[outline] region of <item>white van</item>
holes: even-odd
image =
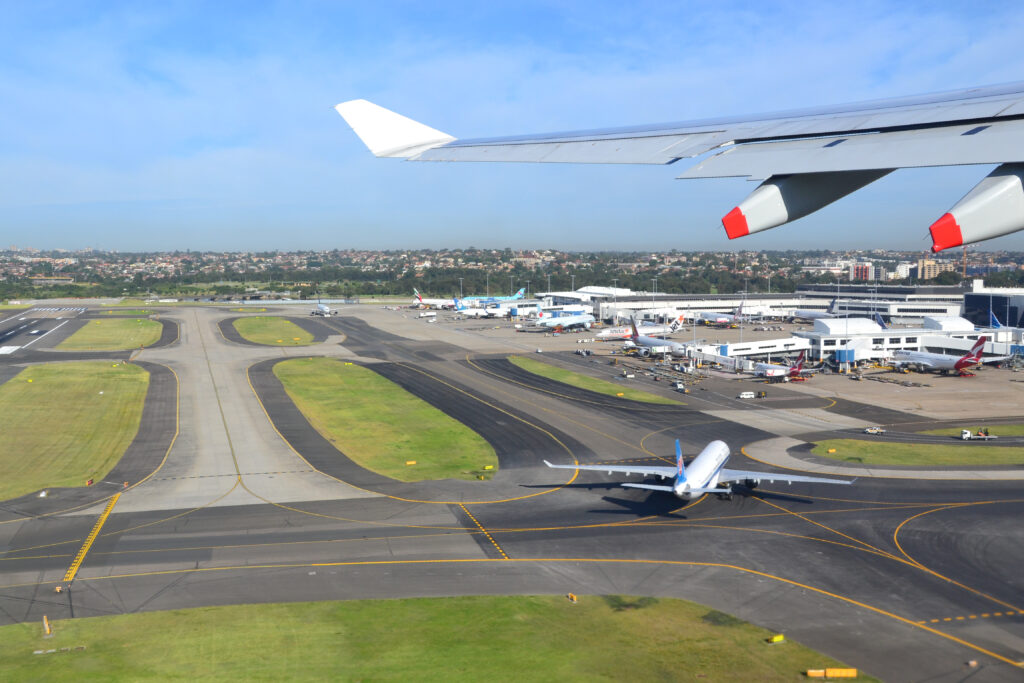
[[[737,398],[742,399],[754,399],[756,394],[752,391],[744,391],[739,394]]]

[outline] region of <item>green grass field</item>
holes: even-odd
[[[147,316],[152,314],[152,311],[143,309],[123,309],[120,308],[116,309],[110,309],[102,311],[102,315],[119,316]]]
[[[388,380],[366,368],[326,358],[286,360],[274,366],[274,373],[281,381],[289,395],[313,426],[344,454],[367,469],[401,481],[414,481],[449,478],[474,479],[480,476],[489,477],[498,467],[497,457],[492,447],[477,433]],[[406,461],[416,461],[416,465],[407,466]]]
[[[96,350],[122,350],[148,346],[159,340],[162,332],[162,326],[159,322],[142,318],[129,319],[93,320],[87,321],[86,325],[58,345],[56,349],[73,351]]]
[[[768,646],[769,631],[700,605],[672,599],[584,596],[575,604],[560,596],[468,597],[226,606],[55,621],[53,637],[43,639],[41,623],[0,626],[0,675],[5,680],[306,680],[625,681],[694,680],[799,681],[807,669],[842,665],[793,641]],[[57,653],[33,655],[33,651],[57,649]]]
[[[683,405],[681,402],[644,391],[631,388],[625,384],[617,384],[553,366],[553,365],[522,356],[511,356],[507,359],[515,365],[529,372],[572,386],[597,393],[614,396],[622,394],[621,398],[643,402],[660,404]]]
[[[995,446],[911,444],[845,439],[820,441],[812,451],[816,455],[846,462],[873,465],[905,465],[956,466],[1024,464],[1024,448]],[[836,453],[827,453],[828,448],[836,448]]]
[[[1000,425],[988,426],[990,434],[1002,436],[1019,436],[1024,435],[1024,425],[1020,424],[1012,424],[1010,425]],[[965,425],[961,427],[922,431],[921,434],[954,436],[959,437],[962,429],[967,429],[974,433],[978,433],[979,429],[988,425]]]
[[[283,318],[272,316],[254,316],[235,319],[232,324],[242,337],[250,342],[274,346],[305,346],[313,343],[314,336],[294,323]]]
[[[88,478],[102,479],[119,459],[137,432],[150,376],[139,367],[102,361],[46,364],[28,367],[0,387],[0,473],[0,501],[48,487],[61,486],[83,486]]]

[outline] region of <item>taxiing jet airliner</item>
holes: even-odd
[[[622,487],[670,492],[684,500],[691,500],[696,496],[710,493],[719,494],[731,494],[731,487],[722,485],[740,482],[751,489],[763,481],[772,482],[777,481],[850,485],[854,480],[831,479],[781,473],[733,470],[724,467],[730,455],[730,450],[727,444],[719,440],[711,441],[688,466],[684,465],[680,441],[676,440],[676,466],[568,465],[555,465],[545,460],[546,466],[553,468],[587,470],[658,476],[662,479],[673,478],[673,485],[664,485],[637,483],[622,483]]]

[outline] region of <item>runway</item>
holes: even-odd
[[[712,438],[724,438],[733,449],[730,467],[768,469],[768,465],[744,458],[740,447],[778,437],[771,415],[787,434],[795,423],[863,419],[859,405],[827,406],[826,400],[777,392],[776,409],[736,402],[731,385],[710,383],[707,390],[681,397],[683,406],[647,405],[582,391],[523,372],[500,358],[459,345],[459,336],[417,341],[383,329],[409,325],[375,310],[319,321],[342,341],[290,349],[238,345],[221,333],[227,311],[179,308],[167,314],[182,330],[178,342],[137,354],[147,369],[165,367],[178,379],[175,443],[145,481],[124,493],[99,532],[68,593],[54,593],[103,506],[61,513],[58,505],[0,519],[0,619],[5,623],[229,603],[472,594],[638,594],[692,599],[770,628],[886,680],[962,681],[968,659],[981,662],[974,680],[1020,680],[1024,643],[1024,580],[1017,569],[1024,559],[1020,524],[1024,497],[1017,482],[862,478],[854,486],[799,485],[741,490],[729,501],[707,496],[685,507],[671,495],[619,488],[605,473],[546,469],[542,458],[583,464],[668,458],[677,437],[691,457]],[[397,483],[358,467],[313,431],[284,395],[269,369],[280,359],[313,354],[362,363],[480,432],[499,452],[500,471],[493,481]],[[156,398],[143,419],[148,430],[171,411]],[[142,459],[130,453],[122,463],[141,467]]]

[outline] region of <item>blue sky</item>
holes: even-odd
[[[799,222],[729,243],[719,219],[755,187],[745,180],[675,181],[683,162],[669,167],[506,164],[428,164],[374,159],[331,108],[339,101],[363,97],[461,138],[658,122],[776,110],[1024,80],[1024,8],[1014,2],[927,2],[443,2],[18,3],[5,0],[0,25],[0,243],[44,248],[169,249],[287,249],[493,246],[610,249],[928,248],[927,227],[989,171],[989,167],[902,170]],[[1024,249],[1024,235],[985,242],[985,248]]]

